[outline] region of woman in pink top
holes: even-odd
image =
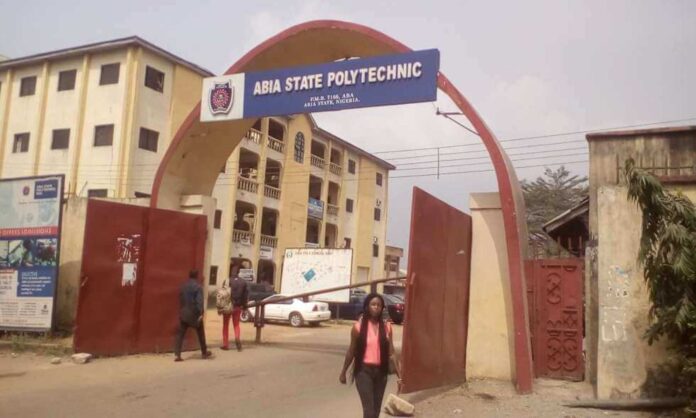
[[[353,370],[352,377],[355,382],[361,400],[364,418],[375,418],[379,417],[383,397],[386,386],[390,360],[393,361],[398,380],[399,388],[401,384],[399,363],[394,359],[394,349],[391,324],[382,320],[382,315],[385,305],[383,298],[379,294],[371,293],[364,299],[362,316],[351,329],[351,341],[339,379],[344,385],[347,381],[346,374],[352,362]]]

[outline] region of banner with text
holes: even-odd
[[[201,121],[205,122],[329,111],[354,108],[435,101],[437,93],[437,76],[439,69],[439,50],[432,49],[399,54],[346,60],[317,65],[235,74],[204,79],[202,92]]]
[[[59,263],[59,254],[61,214],[61,202],[63,194],[63,176],[46,176],[29,178],[0,180],[0,329],[35,330],[39,331],[48,330],[52,327],[52,317]]]

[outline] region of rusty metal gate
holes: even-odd
[[[87,209],[81,279],[74,339],[74,350],[100,355],[117,355],[141,352],[172,351],[175,331],[178,325],[179,287],[186,278],[190,269],[195,268],[202,272],[203,268],[206,233],[206,220],[204,216],[96,200],[90,200]],[[191,349],[197,346],[192,332],[184,346]]]
[[[465,381],[465,376],[472,228],[471,217],[417,188],[414,187],[409,252],[407,288],[402,357],[404,393]]]
[[[580,258],[527,260],[525,266],[529,283],[528,288],[530,320],[530,329],[532,329],[532,345],[535,376],[581,381],[584,375],[583,336],[584,323],[583,314],[583,273],[584,259]]]

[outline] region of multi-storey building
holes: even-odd
[[[202,79],[213,74],[139,38],[132,37],[14,59],[0,61],[0,179],[47,174],[65,174],[66,194],[87,197],[114,198],[146,197],[150,192],[155,173],[173,135],[200,98]],[[223,167],[214,192],[217,202],[210,279],[212,283],[228,274],[231,265],[241,263],[254,270],[256,279],[279,287],[280,269],[284,249],[295,247],[353,247],[353,281],[363,282],[380,277],[382,272],[386,232],[388,172],[392,166],[317,126],[310,114],[286,117],[259,119]]]
[[[312,247],[353,248],[353,282],[364,282],[381,277],[385,245],[388,185],[388,172],[393,166],[318,127],[311,115],[299,115],[291,117],[260,119],[247,134],[224,168],[213,193],[217,201],[215,241],[223,244],[213,247],[211,278],[214,284],[217,277],[225,277],[233,264],[254,269],[258,281],[277,285],[285,248]]]

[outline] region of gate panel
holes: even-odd
[[[466,348],[471,244],[471,217],[415,187],[413,197],[407,290],[402,357],[404,393],[465,381]]]
[[[123,284],[123,258],[135,256],[123,252],[138,249],[128,244],[127,240],[136,240],[143,237],[147,208],[90,199],[87,208],[81,276],[81,285],[79,290],[74,342],[76,352],[84,351],[95,354],[130,353],[135,335],[137,287]],[[140,243],[130,241],[137,247]]]
[[[90,200],[88,204],[82,266],[82,284],[80,289],[74,341],[75,350],[100,355],[120,355],[141,352],[172,351],[175,331],[178,324],[179,288],[187,278],[189,270],[196,268],[203,274],[206,233],[206,220],[204,216],[96,200]],[[198,347],[194,332],[189,332],[184,347],[190,349]]]
[[[205,216],[151,208],[148,227],[148,243],[144,265],[147,279],[142,287],[140,317],[136,351],[141,352],[153,352],[172,351],[174,342],[174,336],[179,323],[179,288],[187,279],[189,271],[194,268],[199,271],[201,280],[206,276],[203,270],[206,235],[206,220]],[[183,349],[198,349],[198,342],[194,332],[188,331]]]
[[[583,344],[583,329],[584,325],[583,310],[583,259],[578,258],[570,259],[532,260],[535,302],[534,345],[534,357],[535,375],[543,377],[583,381],[584,371]]]

